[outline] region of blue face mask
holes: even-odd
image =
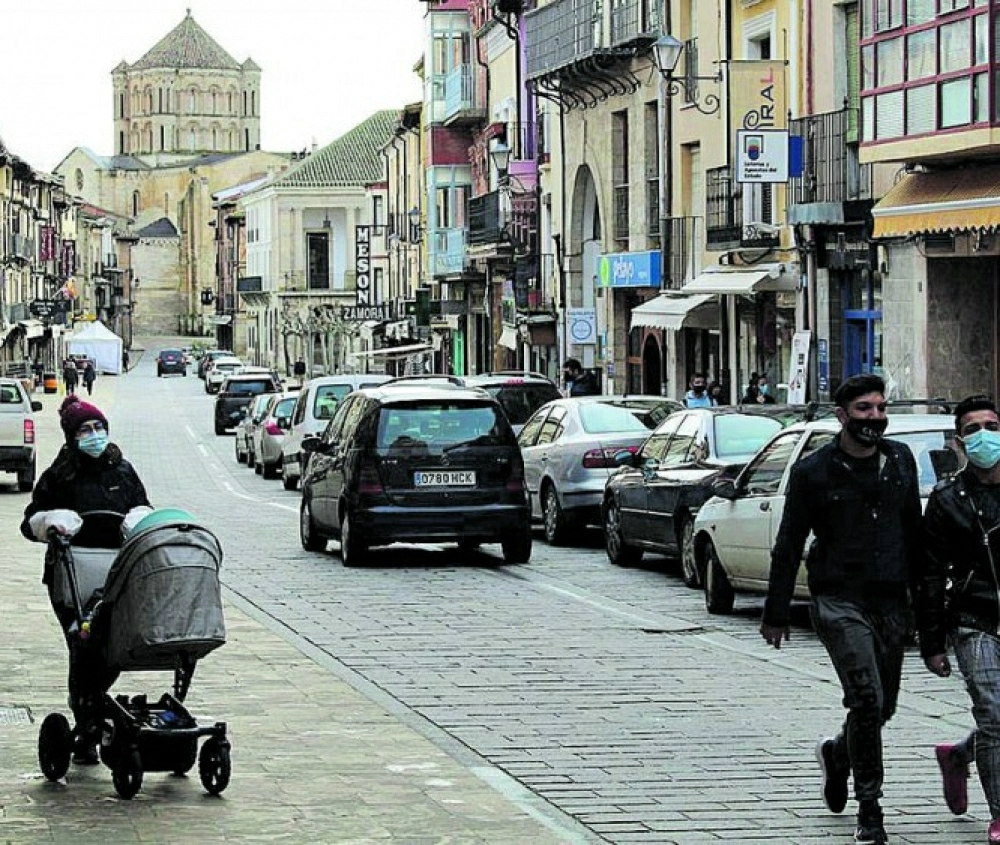
[[[85,454],[93,458],[97,458],[101,456],[107,447],[109,440],[107,432],[95,432],[77,441],[78,448]]]
[[[988,470],[1000,463],[1000,433],[981,429],[963,438],[964,448],[969,461],[975,466],[981,469]]]

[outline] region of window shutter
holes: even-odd
[[[857,143],[860,101],[860,70],[859,21],[857,4],[845,8],[847,67],[847,83],[848,121],[846,141],[850,143]]]

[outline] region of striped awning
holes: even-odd
[[[903,177],[873,208],[874,238],[902,237],[917,234],[1000,228],[1000,165],[980,165],[965,169],[910,173]]]

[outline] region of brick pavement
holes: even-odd
[[[117,799],[106,767],[71,767],[65,782],[50,784],[39,774],[36,754],[37,728],[48,711],[65,711],[65,650],[40,579],[43,547],[23,541],[17,529],[27,496],[16,492],[15,476],[0,476],[0,568],[6,634],[0,641],[0,774],[0,843],[25,843],[93,841],[159,843],[284,841],[300,843],[546,843],[594,841],[578,826],[498,770],[458,745],[448,753],[388,708],[366,697],[230,601],[226,605],[229,643],[200,663],[187,702],[200,721],[227,720],[233,744],[233,779],[220,800],[206,797],[195,772],[185,778],[151,772],[139,796],[130,803]],[[60,443],[56,412],[62,393],[38,396],[45,408],[37,417],[42,471]],[[170,673],[133,673],[119,680],[116,691],[156,695],[169,689]],[[118,378],[101,376],[92,399],[109,415],[114,436]],[[147,367],[153,363],[134,353],[134,364]]]

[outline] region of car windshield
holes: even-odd
[[[280,400],[275,406],[271,414],[274,418],[290,417],[296,401],[296,397],[286,397]]]
[[[936,482],[958,468],[958,454],[950,447],[953,440],[952,431],[934,431],[895,433],[887,435],[893,440],[905,443],[913,452],[918,469],[918,477],[921,497],[928,497]]]
[[[559,390],[552,385],[543,383],[533,384],[524,382],[515,384],[490,384],[481,386],[501,405],[511,425],[523,425],[537,409],[547,402],[560,398]]]
[[[727,414],[716,415],[714,422],[716,456],[720,459],[737,463],[747,463],[756,453],[782,426],[781,422],[769,416],[745,414]]]
[[[381,455],[399,450],[426,449],[436,452],[450,450],[469,445],[488,445],[501,442],[503,426],[497,406],[443,401],[416,405],[394,405],[383,409],[379,418],[376,447]]]
[[[242,380],[238,381],[230,381],[224,391],[230,395],[253,396],[267,391],[270,386],[270,382],[266,380]]]
[[[579,415],[581,424],[586,433],[597,434],[617,432],[646,432],[649,428],[641,418],[644,414],[645,409],[637,408],[624,408],[618,405],[607,404],[602,402],[581,403],[579,407]]]
[[[317,419],[332,419],[338,405],[353,389],[348,385],[323,385],[317,388],[313,402],[313,416]]]

